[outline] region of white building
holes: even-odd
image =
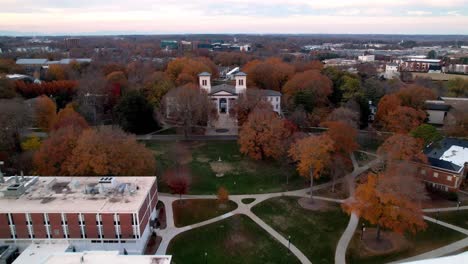
[[[227,84],[223,84],[214,86],[211,85],[211,73],[204,72],[199,74],[199,84],[200,88],[206,91],[211,98],[211,99],[215,104],[219,114],[222,115],[229,115],[229,109],[234,106],[235,101],[239,98],[239,96],[246,93],[247,87],[247,74],[240,72],[234,74],[235,86]],[[281,93],[277,91],[271,90],[261,90],[263,94],[262,95],[266,101],[271,102],[273,110],[279,114],[281,114]]]
[[[398,65],[393,63],[389,63],[391,64],[387,64],[385,68],[384,77],[385,79],[389,79],[398,78],[400,75],[398,68]]]
[[[371,62],[375,61],[375,55],[361,55],[363,56],[358,56],[358,60],[361,62]]]

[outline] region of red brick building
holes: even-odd
[[[468,158],[468,142],[467,140],[452,138],[446,138],[436,144],[432,144],[426,148],[424,152],[428,159],[428,164],[422,165],[419,171],[421,176],[428,186],[434,189],[446,191],[457,191],[462,183],[466,179]]]
[[[141,253],[152,231],[152,225],[157,217],[156,206],[158,199],[156,177],[12,177],[4,179],[0,186],[0,243],[15,243],[21,248],[36,240],[65,240],[78,250],[121,250],[125,248],[128,252]]]

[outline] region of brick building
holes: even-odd
[[[158,199],[156,177],[29,177],[18,177],[0,178],[0,244],[16,244],[21,250],[33,242],[54,241],[66,241],[79,251],[86,250],[118,250],[141,254],[150,235],[157,215],[156,206]]]
[[[431,188],[444,191],[457,191],[462,183],[466,180],[468,157],[468,141],[466,140],[453,138],[446,138],[436,144],[432,144],[425,149],[424,152],[428,159],[428,164],[422,165],[419,171],[425,183]]]

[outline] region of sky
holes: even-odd
[[[32,32],[40,34],[143,34],[250,33],[257,34],[280,33],[379,34],[468,34],[468,0],[317,0],[193,0],[39,0],[0,0],[0,34],[13,34],[19,32]]]

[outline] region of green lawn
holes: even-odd
[[[399,252],[390,254],[370,257],[359,257],[359,252],[366,251],[360,245],[360,233],[356,232],[354,237],[347,252],[347,263],[357,263],[361,264],[372,263],[386,263],[407,258],[427,252],[457,241],[466,237],[463,234],[441,226],[433,223],[427,222],[428,226],[425,231],[419,232],[414,235],[406,234],[406,238],[411,244],[408,248]]]
[[[226,213],[236,209],[237,205],[234,201],[229,201],[223,205],[220,205],[217,199],[185,199],[183,200],[178,200],[174,201],[172,205],[173,209],[175,226],[180,227],[190,225],[207,220]]]
[[[184,153],[189,155],[190,159],[184,158],[182,166],[188,167],[190,171],[192,180],[189,193],[194,194],[215,194],[219,187],[223,186],[232,194],[266,193],[297,189],[307,187],[303,178],[298,175],[294,166],[287,164],[282,164],[273,160],[261,161],[255,161],[241,154],[238,145],[236,141],[173,142],[150,141],[145,144],[154,151],[157,161],[157,176],[165,175],[166,171],[182,165],[176,161],[181,158],[173,148],[185,148]],[[164,177],[158,177],[160,180],[160,191],[165,192],[169,192],[169,190],[162,180]],[[215,177],[219,171],[214,171],[213,166],[219,166],[224,176],[222,177]],[[289,184],[285,185],[288,177]]]
[[[376,158],[376,156],[372,155],[370,155],[366,153],[359,151],[355,151],[354,153],[356,160],[357,161],[359,166],[363,166],[367,164]]]
[[[224,220],[205,226],[187,231],[177,236],[170,242],[167,253],[173,256],[172,263],[179,264],[189,263],[193,264],[198,263],[260,263],[264,264],[271,263],[300,263],[298,259],[292,254],[288,254],[288,250],[246,216],[240,215],[236,215]],[[207,254],[207,258],[205,262],[205,251]]]
[[[427,216],[455,225],[463,228],[468,229],[468,210],[459,210],[461,211],[440,212],[440,214],[434,213],[426,213]]]
[[[273,228],[285,237],[291,236],[291,242],[303,252],[313,264],[320,263],[334,263],[334,256],[337,243],[349,220],[349,216],[343,212],[338,205],[330,204],[332,210],[326,211],[312,211],[303,209],[298,203],[298,198],[294,197],[279,197],[267,200],[255,206],[252,211]]]

